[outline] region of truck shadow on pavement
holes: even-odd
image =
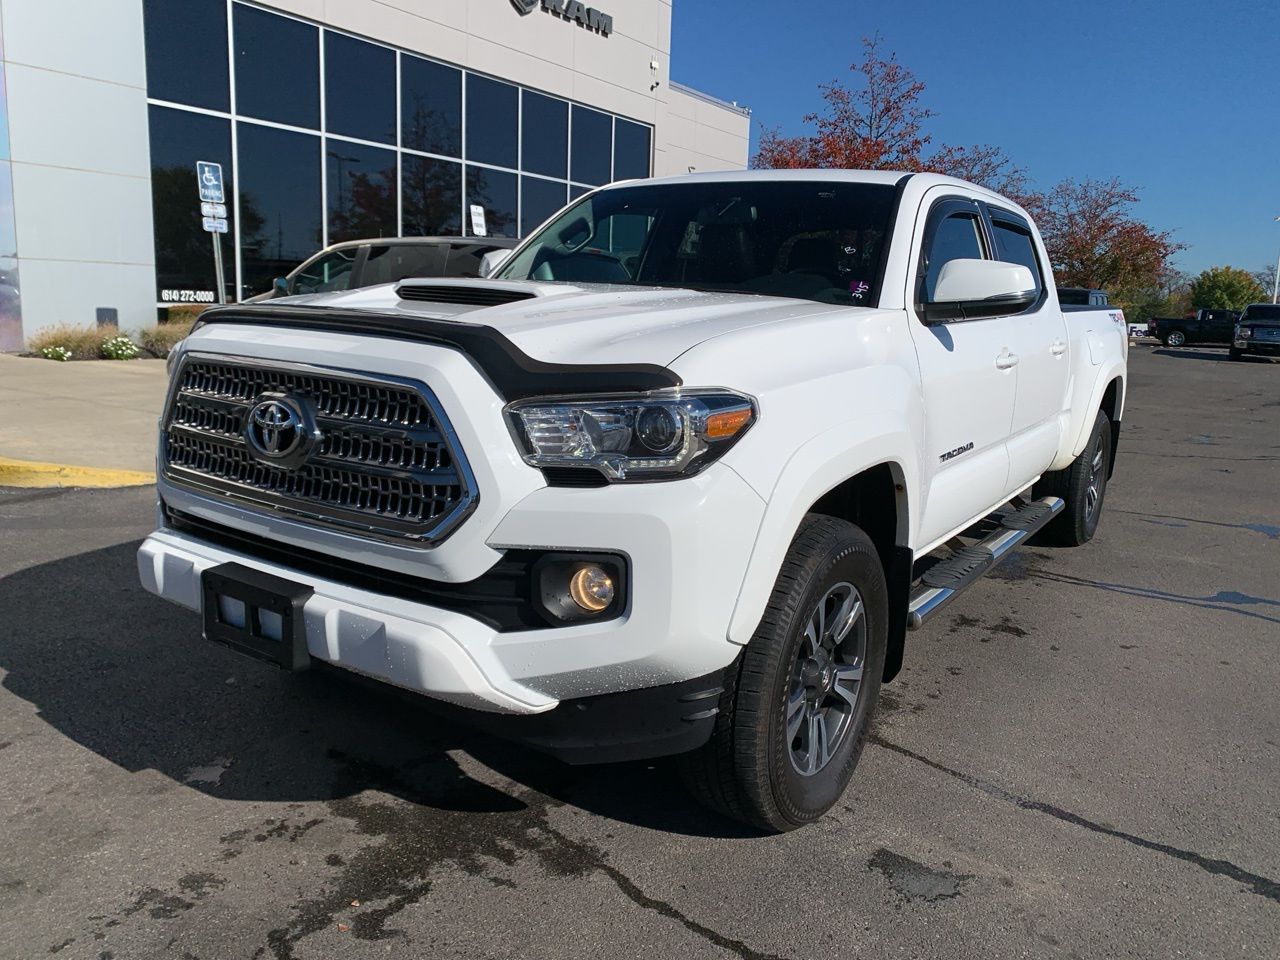
[[[754,836],[697,806],[681,789],[669,762],[611,764],[605,777],[595,768],[574,767],[435,715],[418,697],[388,688],[367,689],[332,670],[287,674],[201,639],[199,617],[147,594],[136,582],[136,541],[32,567],[0,579],[0,610],[5,611],[0,657],[4,689],[36,706],[41,719],[65,736],[127,771],[153,769],[176,782],[220,799],[290,802],[335,801],[373,789],[440,812],[487,814],[569,804],[617,820],[680,834],[714,837]]]
[[[1230,362],[1226,351],[1216,352],[1210,352],[1202,350],[1192,350],[1177,348],[1156,348],[1150,352],[1156,356],[1168,357],[1176,359],[1182,359],[1219,362]]]

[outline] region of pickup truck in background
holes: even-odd
[[[1057,287],[1059,303],[1064,306],[1085,306],[1104,307],[1109,305],[1109,297],[1105,291],[1098,289],[1062,287]]]
[[[1200,309],[1190,316],[1182,318],[1151,318],[1148,322],[1148,334],[1160,340],[1165,346],[1174,347],[1195,344],[1227,344],[1231,342],[1239,312],[1226,309]]]
[[[719,173],[623,183],[587,193],[529,237],[488,280],[431,279],[209,310],[170,360],[171,384],[159,431],[158,528],[139,548],[140,579],[149,591],[202,613],[205,636],[293,671],[330,664],[447,703],[475,724],[578,763],[678,754],[689,788],[717,811],[767,830],[789,830],[817,819],[840,798],[860,757],[881,687],[901,670],[906,638],[1020,543],[1037,533],[1065,545],[1085,544],[1097,530],[1114,464],[1126,392],[1127,335],[1118,309],[1060,306],[1042,241],[1028,213],[996,193],[935,174],[799,170]]]
[[[1280,305],[1261,303],[1248,306],[1240,316],[1236,324],[1229,356],[1231,360],[1241,360],[1248,356],[1273,357],[1280,356]]]

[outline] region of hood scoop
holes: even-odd
[[[486,280],[416,280],[403,280],[396,286],[396,293],[401,301],[425,302],[460,305],[480,308],[524,301],[540,297],[577,292],[579,288],[568,285],[553,285],[514,281]]]

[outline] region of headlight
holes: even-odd
[[[1236,335],[1237,339],[1247,339],[1251,338],[1252,334],[1251,328],[1245,327],[1237,328]]]
[[[541,399],[512,403],[505,409],[526,462],[535,467],[590,467],[598,470],[612,481],[669,479],[693,474],[720,457],[748,430],[758,415],[753,398],[723,389],[658,391],[637,396]]]

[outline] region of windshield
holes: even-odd
[[[1259,322],[1263,321],[1280,322],[1280,305],[1256,304],[1248,306],[1238,322]]]
[[[738,292],[862,306],[878,303],[877,280],[890,229],[895,187],[885,184],[760,180],[622,186],[589,195],[547,224],[497,276],[502,279],[604,283]]]

